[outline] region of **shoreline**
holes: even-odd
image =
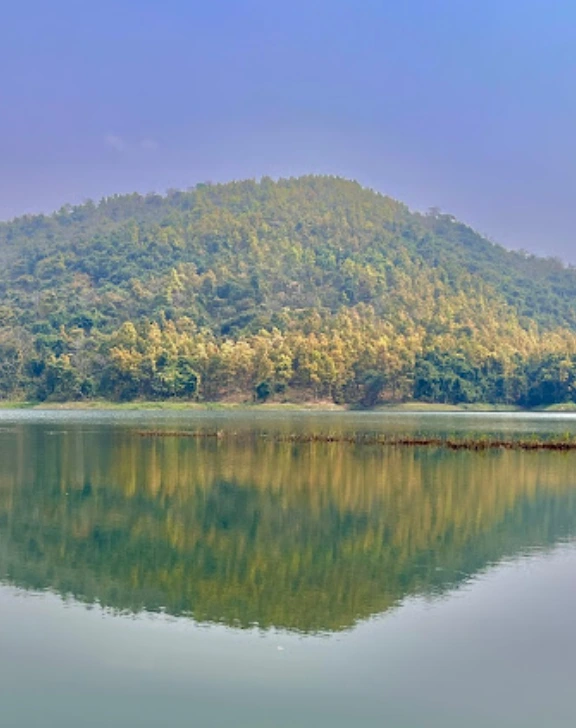
[[[196,402],[164,400],[160,401],[143,401],[117,402],[106,400],[86,400],[85,401],[53,402],[0,401],[0,410],[50,410],[78,411],[97,410],[152,411],[304,411],[331,412],[355,412],[439,413],[516,413],[521,412],[544,413],[576,413],[576,403],[558,404],[530,409],[525,409],[517,406],[485,403],[475,403],[458,405],[418,402],[410,402],[379,405],[373,408],[362,408],[351,405],[341,405],[326,401],[282,402],[255,403],[251,402]]]

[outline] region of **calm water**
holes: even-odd
[[[576,433],[574,416],[337,414],[10,412],[0,412],[0,675],[1,725],[9,728],[179,726],[254,728],[336,728],[354,726],[398,728],[574,728],[576,719],[576,453],[526,452],[458,452],[336,444],[292,445],[259,435],[297,430],[471,433]],[[144,428],[227,430],[257,433],[252,439],[141,438],[137,432]]]

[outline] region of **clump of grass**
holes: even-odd
[[[565,451],[576,450],[576,437],[570,433],[565,433],[561,436],[552,438],[543,438],[536,435],[519,439],[492,437],[486,435],[463,437],[451,436],[447,437],[420,435],[398,435],[319,433],[310,433],[264,434],[256,435],[248,432],[242,433],[220,430],[177,431],[167,430],[146,430],[137,432],[140,437],[215,439],[253,439],[258,437],[272,441],[298,444],[333,443],[379,446],[442,448],[452,450],[484,451],[497,449],[508,450],[528,450]]]

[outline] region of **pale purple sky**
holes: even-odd
[[[316,173],[337,174],[357,179],[420,209],[438,205],[508,247],[521,247],[576,262],[572,215],[576,186],[576,4],[571,0],[405,0],[401,3],[384,0],[235,0],[104,0],[80,3],[69,0],[4,2],[0,14],[0,220],[119,192],[182,189],[201,181]]]

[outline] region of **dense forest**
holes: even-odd
[[[63,208],[52,215],[26,216],[0,225],[0,399],[52,401],[104,398],[121,401],[176,398],[201,401],[298,401],[319,399],[362,406],[409,400],[449,403],[489,402],[533,406],[576,401],[576,271],[557,261],[503,249],[446,213],[417,214],[396,201],[344,179],[312,176],[295,179],[202,184],[188,191],[171,191],[164,195],[125,195]]]

